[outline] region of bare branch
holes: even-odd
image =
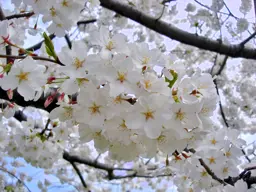
[[[87,184],[86,184],[84,179],[79,169],[74,162],[70,162],[73,167],[77,173],[85,189],[86,187],[87,189]]]
[[[219,69],[215,75],[217,75],[217,76],[221,74],[225,67],[227,62],[228,56],[225,56],[221,65]],[[216,65],[216,64],[215,63],[215,65]]]
[[[255,49],[245,48],[241,50],[241,46],[239,44],[235,45],[228,45],[221,42],[204,37],[189,33],[178,28],[171,24],[165,22],[161,20],[157,20],[153,17],[142,12],[134,7],[116,0],[100,0],[102,6],[109,9],[114,11],[121,15],[131,19],[150,29],[151,29],[165,36],[183,43],[202,49],[215,52],[226,55],[232,57],[239,57],[252,59],[256,59],[256,53]]]
[[[113,167],[106,164],[101,163],[97,161],[79,157],[80,156],[71,155],[66,151],[64,151],[63,155],[63,159],[64,159],[70,162],[70,163],[76,163],[74,162],[84,164],[91,167],[98,169],[103,170],[107,172],[107,177],[105,177],[109,180],[118,179],[132,178],[139,177],[144,178],[148,178],[163,177],[172,176],[172,174],[168,174],[152,175],[145,175],[137,174],[137,171],[133,169],[118,167]],[[123,175],[116,175],[115,176],[114,171],[118,171],[116,170],[125,171],[131,171],[134,173]]]
[[[17,14],[6,16],[6,19],[10,20],[11,19],[17,18],[21,18],[25,17],[28,18],[34,15],[36,13],[32,12],[27,12],[29,13],[23,13]]]
[[[83,25],[90,24],[88,23],[93,23],[97,21],[96,19],[91,19],[89,20],[82,20],[77,22],[77,24],[78,26]]]
[[[35,60],[39,60],[52,62],[60,65],[64,65],[59,61],[58,61],[44,57],[36,56],[30,56]],[[0,58],[4,58],[19,59],[23,59],[27,57],[28,56],[20,56],[10,55],[6,55],[0,54]]]
[[[43,40],[38,43],[32,46],[27,48],[26,50],[29,51],[35,51],[41,48],[41,47],[44,42],[44,40]],[[54,34],[50,34],[49,37],[51,40],[55,38],[56,36]]]
[[[72,43],[70,39],[68,34],[67,33],[64,37],[66,41],[69,48],[70,50],[72,47]]]
[[[256,35],[256,30],[255,32],[250,35],[250,36],[240,43],[241,48],[243,48],[245,44],[255,37]]]
[[[206,164],[203,160],[204,159],[199,159],[200,164],[204,167],[208,174],[215,180],[224,185],[226,185],[226,182],[225,182],[216,176],[212,171]]]

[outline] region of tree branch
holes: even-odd
[[[36,56],[30,56],[35,60],[39,60],[52,62],[63,66],[65,64],[63,64],[59,61],[58,61],[44,57]],[[10,55],[6,55],[0,54],[0,58],[4,58],[19,59],[23,59],[27,57],[28,56],[20,56]]]
[[[45,110],[45,111],[50,112],[55,108],[59,106],[56,103],[58,102],[58,98],[60,95],[60,93],[57,93],[54,97],[52,103],[46,108],[45,109],[44,105],[46,98],[56,92],[56,90],[55,88],[51,88],[49,92],[48,92],[45,96],[43,92],[41,96],[37,101],[29,100],[31,101],[25,101],[23,97],[16,91],[18,90],[13,90],[13,98],[11,99],[9,99],[5,90],[3,90],[0,86],[0,99],[1,99],[16,103],[18,105],[24,107],[29,107],[27,106],[34,107]],[[74,97],[75,99],[75,96]]]
[[[102,6],[106,8],[114,11],[123,16],[131,19],[150,29],[151,29],[165,36],[178,41],[182,43],[197,47],[198,48],[223,54],[232,57],[239,57],[251,59],[256,59],[256,53],[255,49],[247,48],[241,48],[240,44],[234,45],[229,45],[221,43],[221,42],[204,37],[189,33],[178,28],[173,25],[157,19],[153,17],[142,12],[134,7],[116,0],[100,0]]]
[[[91,19],[89,20],[82,20],[77,22],[78,27],[79,26],[82,25],[86,25],[90,23],[93,23],[97,21],[96,19]]]
[[[43,40],[38,43],[26,49],[28,51],[35,51],[41,48],[41,47],[44,42],[44,40]],[[54,34],[50,34],[49,37],[51,40],[55,38],[56,36]]]
[[[102,170],[106,171],[108,175],[107,174],[107,179],[110,180],[116,179],[135,178],[135,177],[148,178],[163,177],[172,176],[172,174],[168,174],[152,175],[145,175],[137,174],[137,171],[133,169],[116,167],[113,167],[106,164],[101,163],[97,161],[79,157],[80,156],[71,155],[66,151],[64,151],[63,155],[63,159],[70,162],[71,163],[79,163],[84,164],[91,167]],[[118,171],[116,170],[123,171],[133,171],[133,173],[124,175],[116,175],[115,176],[114,171]]]
[[[87,189],[87,185],[79,169],[74,162],[70,162],[73,167],[78,175],[85,189],[86,187]]]
[[[28,18],[34,15],[36,13],[32,12],[27,12],[29,13],[23,13],[17,14],[6,16],[7,21],[8,20],[16,18],[21,18],[25,17]]]
[[[224,185],[226,185],[226,182],[225,182],[216,176],[212,171],[206,164],[203,160],[204,159],[199,159],[200,164],[204,167],[208,174],[215,180]]]

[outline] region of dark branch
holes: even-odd
[[[60,65],[64,65],[58,60],[57,61],[55,60],[44,57],[36,56],[30,56],[35,60],[39,60],[52,62]],[[28,56],[22,56],[8,55],[4,55],[0,54],[0,58],[4,58],[17,59],[23,59],[27,57]]]
[[[85,158],[82,158],[78,156],[72,155],[71,155],[66,151],[64,151],[63,155],[63,159],[70,162],[71,163],[79,163],[84,164],[91,167],[98,169],[103,170],[107,172],[107,179],[109,180],[118,179],[133,178],[137,177],[146,178],[165,177],[172,176],[172,174],[168,174],[152,175],[145,175],[137,174],[137,171],[133,169],[116,167],[113,167],[106,164],[101,163],[97,161]],[[123,175],[116,175],[115,176],[114,171],[118,171],[116,170],[123,171],[131,171],[134,173]]]
[[[223,61],[219,69],[215,75],[217,75],[217,76],[221,74],[225,67],[227,62],[228,56],[225,56]]]
[[[198,48],[223,54],[232,57],[239,57],[251,59],[256,59],[256,53],[255,49],[247,48],[243,48],[241,51],[241,47],[239,44],[235,45],[229,45],[221,43],[221,42],[204,37],[189,33],[178,28],[173,25],[157,19],[153,17],[142,12],[134,7],[116,0],[100,0],[102,6],[109,9],[114,11],[123,16],[131,19],[150,29],[151,29],[165,36],[178,41],[182,43],[197,47]]]
[[[68,34],[67,34],[64,36],[66,41],[69,48],[70,50],[72,47],[72,43],[70,39]]]
[[[241,48],[243,48],[245,44],[255,37],[256,36],[256,32],[255,32],[250,35],[250,36],[240,43]]]
[[[86,184],[84,179],[79,169],[74,162],[70,162],[73,167],[78,175],[85,189],[86,187],[87,189],[87,184]]]
[[[77,24],[78,26],[83,25],[90,24],[88,23],[93,23],[97,21],[96,19],[89,19],[91,20],[86,20],[78,21]]]
[[[6,16],[6,19],[11,20],[9,19],[20,18],[25,18],[23,17],[28,18],[34,15],[36,13],[32,12],[27,12],[29,13],[23,13],[17,14]]]
[[[44,106],[44,105],[46,98],[56,92],[56,89],[52,88],[50,90],[46,95],[42,94],[40,98],[36,101],[30,100],[32,101],[25,101],[23,97],[16,91],[18,90],[13,90],[13,98],[11,99],[8,98],[6,91],[1,88],[0,89],[0,99],[3,99],[8,101],[13,102],[22,107],[26,107],[31,106],[29,107],[34,107],[45,110],[45,111],[50,112],[55,108],[59,106],[56,104],[60,95],[60,93],[58,93],[54,96],[53,101],[46,109]]]
[[[206,164],[202,159],[199,159],[200,164],[204,167],[208,174],[215,180],[224,185],[226,185],[226,183],[215,175],[212,171]]]
[[[41,47],[44,42],[44,40],[43,40],[38,43],[26,49],[28,51],[35,51],[41,48]],[[50,34],[49,37],[51,40],[55,38],[56,36],[54,34]]]

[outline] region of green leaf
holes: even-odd
[[[174,79],[170,80],[166,77],[165,76],[165,81],[169,83],[168,87],[171,88],[172,88],[172,87],[178,78],[178,72],[177,74],[174,70],[170,70],[170,72],[173,77],[173,78]]]
[[[47,140],[47,138],[43,135],[39,133],[37,133],[36,136],[43,142]]]
[[[3,68],[3,72],[4,72],[8,73],[11,69],[12,68],[12,64],[6,64]]]
[[[49,56],[52,56],[57,62],[58,58],[57,55],[54,49],[54,46],[49,36],[44,32],[43,35],[46,48],[46,51]]]
[[[12,186],[5,186],[5,188],[4,188],[6,192],[14,192],[14,187]]]

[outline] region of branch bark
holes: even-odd
[[[189,33],[178,28],[173,25],[166,22],[160,20],[144,13],[137,9],[133,6],[126,4],[116,0],[100,0],[101,6],[116,12],[121,15],[139,23],[140,24],[161,34],[172,39],[180,42],[186,44],[202,49],[215,52],[226,55],[232,57],[239,57],[251,59],[256,59],[256,50],[251,48],[245,48],[239,44],[233,45],[228,45],[216,40],[212,40],[208,38]]]
[[[63,159],[64,159],[72,164],[73,163],[79,163],[84,164],[91,167],[102,170],[107,172],[107,179],[109,180],[131,178],[139,177],[142,178],[146,178],[165,177],[172,176],[172,174],[168,174],[152,175],[148,175],[138,174],[136,170],[132,169],[126,168],[113,167],[109,165],[101,163],[97,161],[86,158],[82,158],[78,156],[74,155],[70,155],[67,151],[64,151],[63,155]],[[123,175],[117,175],[113,172],[118,170],[121,171],[131,171],[134,173]]]
[[[9,19],[20,18],[24,18],[22,17],[28,18],[34,15],[36,13],[32,12],[27,12],[29,13],[23,13],[17,14],[6,16],[6,19],[11,20]]]
[[[36,56],[31,56],[34,60],[38,60],[47,61],[58,64],[63,66],[65,64],[63,64],[59,61],[58,61],[44,57]],[[6,55],[0,54],[0,58],[4,58],[19,59],[23,59],[27,57],[28,56],[20,56],[10,55]]]

